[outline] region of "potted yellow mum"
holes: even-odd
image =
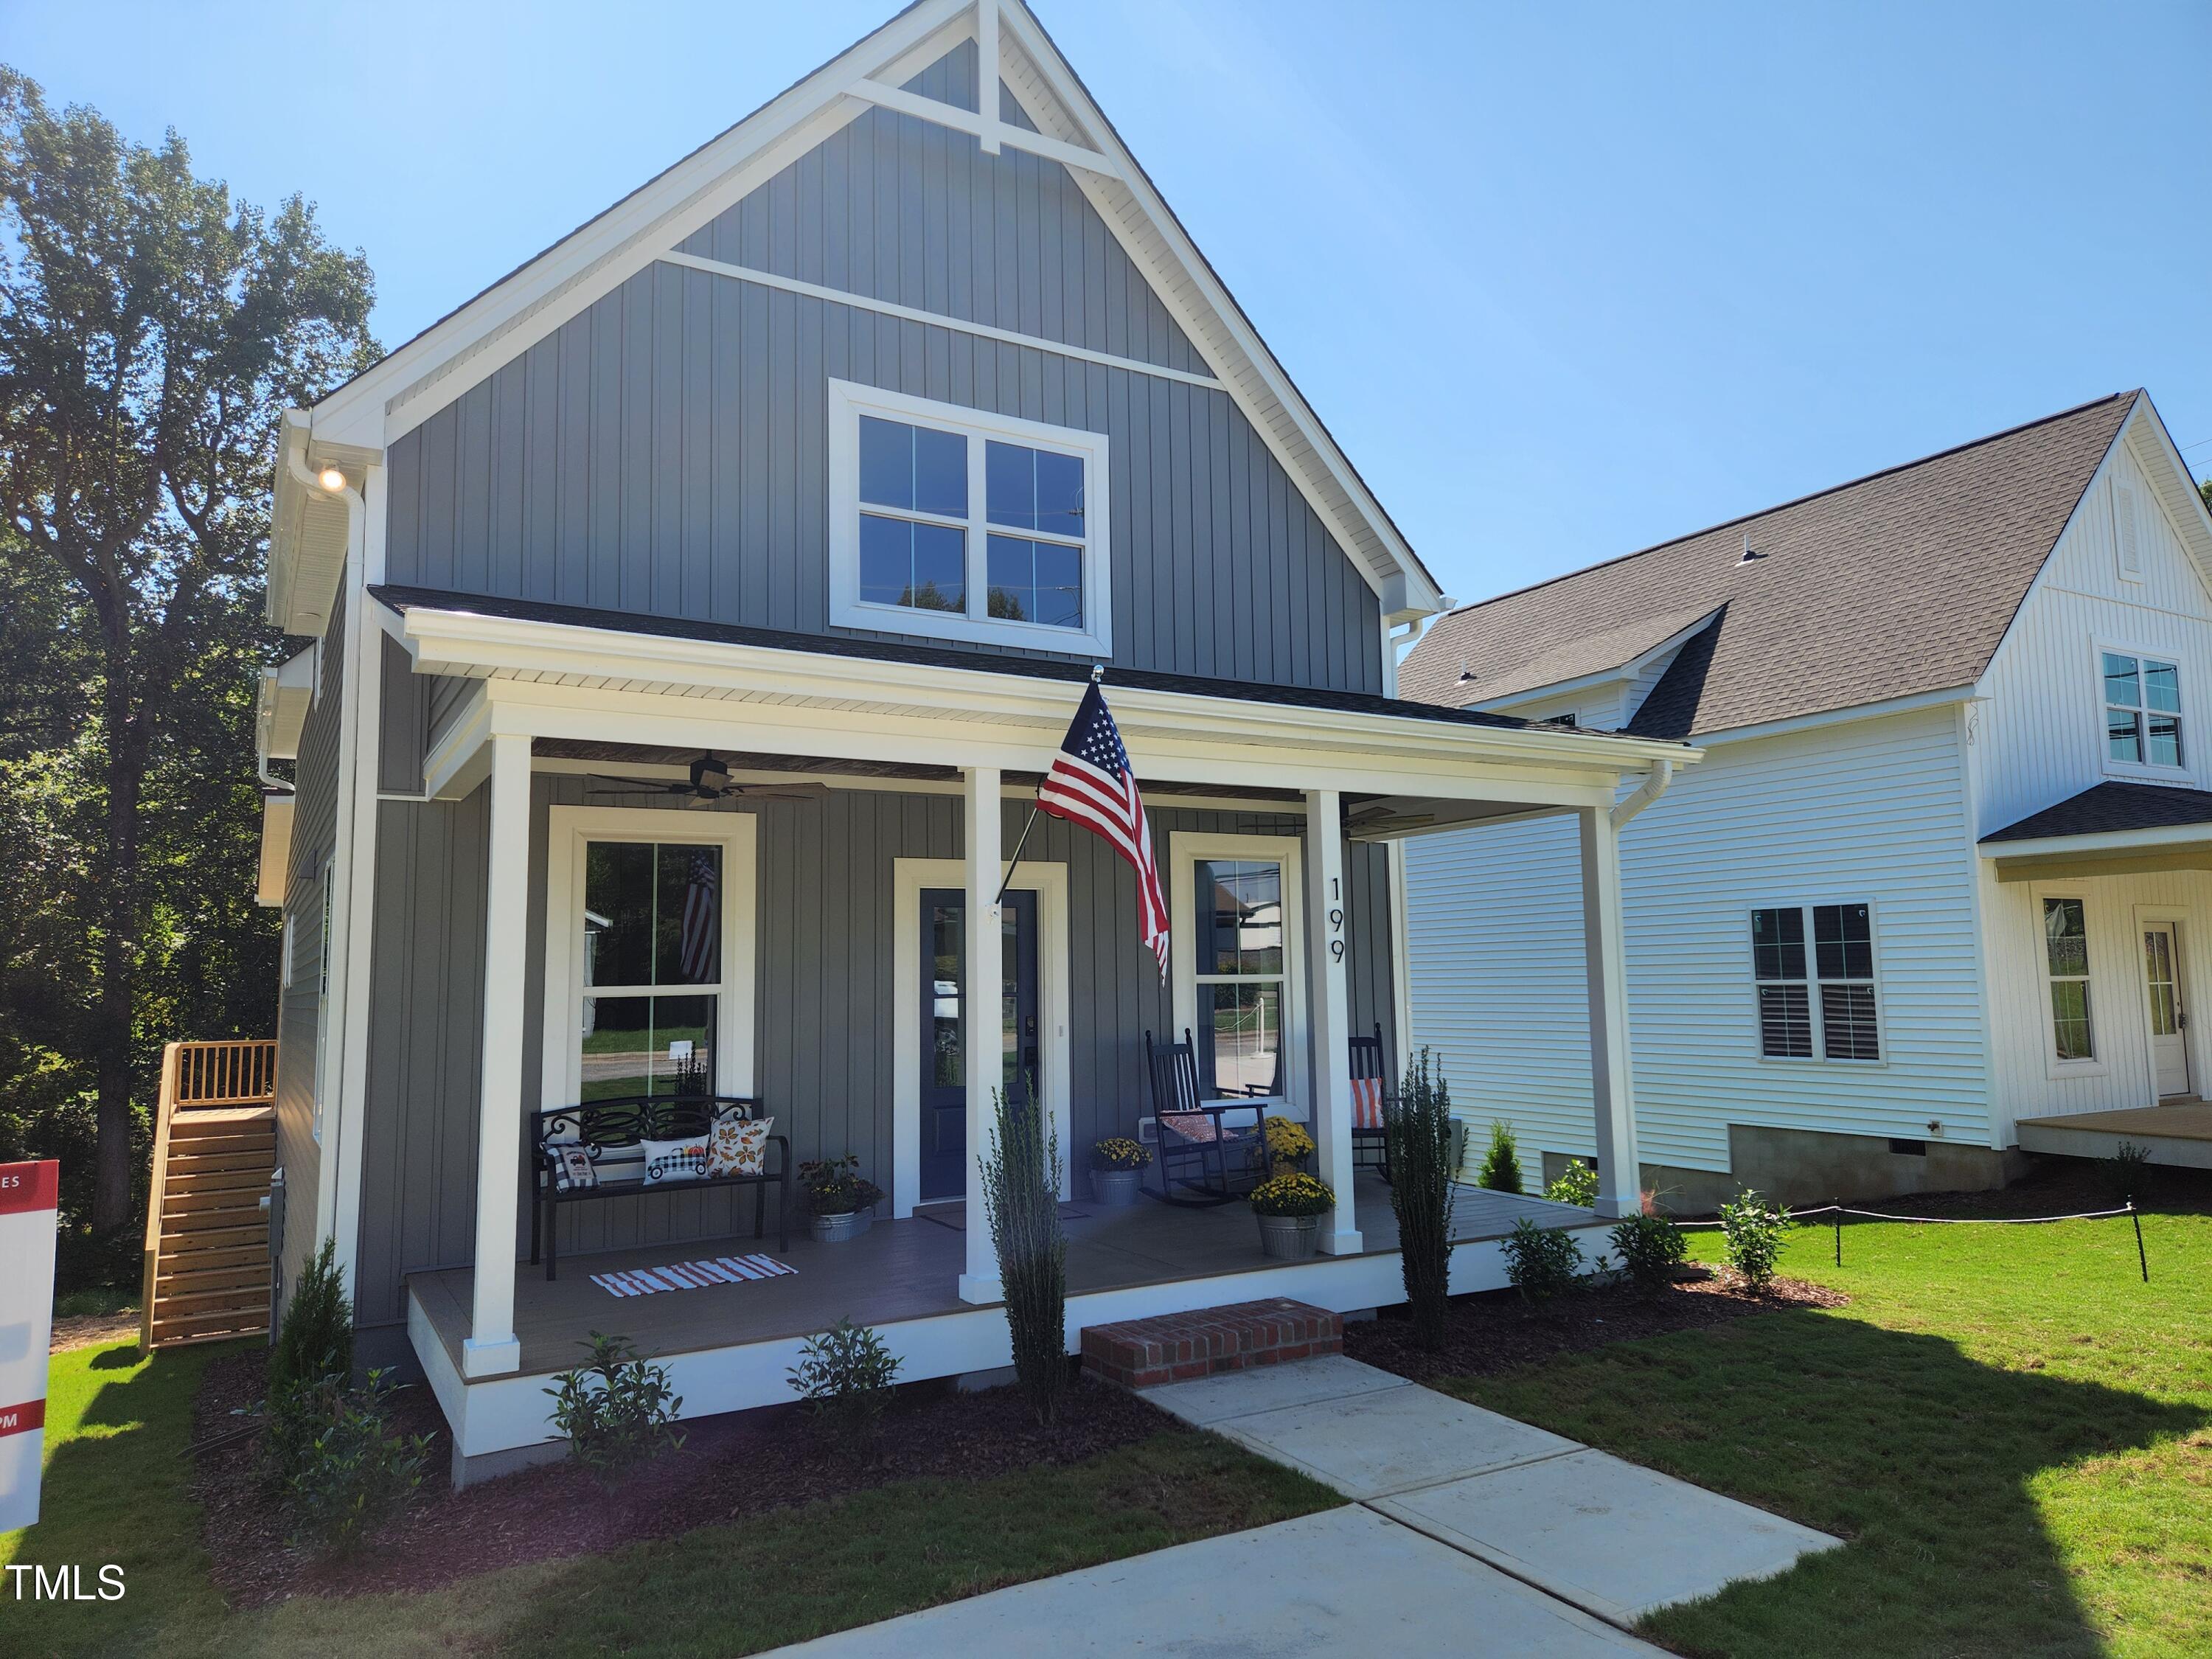
[[[1138,1196],[1142,1173],[1152,1159],[1151,1150],[1140,1142],[1127,1137],[1111,1137],[1097,1141],[1091,1151],[1090,1179],[1094,1200],[1103,1207],[1125,1207],[1133,1205]]]
[[[1332,1189],[1312,1175],[1293,1170],[1274,1175],[1253,1188],[1249,1200],[1258,1222],[1263,1251],[1269,1258],[1304,1261],[1316,1253],[1319,1218],[1333,1209],[1335,1200]]]

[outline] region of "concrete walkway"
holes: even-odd
[[[1838,1540],[1336,1355],[1146,1389],[1144,1397],[1176,1416],[1304,1472],[1355,1501],[1343,1508],[1018,1585],[780,1650],[843,1659],[1033,1651],[1203,1656],[1203,1659],[1312,1654],[1392,1659],[1423,1652],[1577,1658],[1661,1652],[1619,1629],[1656,1607],[1711,1593],[1736,1580],[1771,1576]]]
[[[1145,1398],[1176,1416],[1304,1472],[1362,1504],[1601,1618],[1625,1626],[1659,1607],[1711,1594],[1730,1583],[1780,1574],[1806,1553],[1837,1546],[1837,1539],[1337,1355],[1146,1389]]]

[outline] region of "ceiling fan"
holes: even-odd
[[[823,800],[831,793],[826,784],[798,780],[788,783],[736,783],[731,780],[727,761],[709,750],[690,763],[688,782],[593,775],[595,781],[622,786],[617,788],[588,791],[599,795],[625,795],[643,793],[667,793],[683,798],[684,805],[695,806],[727,799]]]

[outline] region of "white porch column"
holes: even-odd
[[[1002,1294],[984,1195],[982,1176],[989,1133],[995,1121],[993,1092],[1003,1081],[1001,1046],[1002,953],[1000,912],[994,902],[1001,880],[1001,773],[996,767],[975,767],[964,771],[965,941],[963,1000],[968,1161],[965,1187],[966,1267],[957,1284],[960,1299],[975,1304],[998,1301]]]
[[[1355,1214],[1348,1047],[1350,1020],[1347,976],[1346,889],[1343,876],[1344,844],[1340,793],[1333,790],[1306,791],[1305,925],[1315,1111],[1314,1133],[1321,1179],[1337,1194],[1336,1207],[1320,1229],[1319,1249],[1325,1253],[1355,1255],[1364,1248]]]
[[[525,981],[521,957],[526,932],[532,744],[527,736],[495,735],[487,741],[490,754],[487,928],[481,1064],[478,1170],[472,1333],[464,1342],[464,1373],[471,1378],[518,1370],[520,1351],[514,1318],[520,1169]]]
[[[1578,809],[1594,1104],[1600,1188],[1595,1206],[1600,1214],[1613,1218],[1635,1213],[1640,1206],[1640,1167],[1635,1128],[1624,957],[1624,932],[1616,830],[1608,807]]]

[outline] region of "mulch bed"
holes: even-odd
[[[1417,1381],[1448,1376],[1498,1374],[1613,1342],[1719,1325],[1746,1316],[1790,1308],[1835,1308],[1850,1300],[1841,1292],[1798,1279],[1777,1277],[1763,1296],[1752,1293],[1732,1268],[1690,1269],[1669,1288],[1654,1296],[1624,1283],[1578,1291],[1545,1309],[1531,1307],[1510,1289],[1453,1297],[1444,1345],[1434,1351],[1416,1347],[1402,1307],[1346,1326],[1344,1351],[1347,1356]]]
[[[285,1543],[286,1520],[259,1474],[258,1435],[200,1450],[194,1486],[217,1584],[233,1607],[254,1607],[301,1594],[340,1596],[375,1592],[422,1592],[497,1568],[614,1547],[916,1477],[981,1480],[1031,1467],[1069,1465],[1182,1425],[1133,1395],[1085,1379],[1077,1382],[1058,1425],[1042,1429],[1012,1387],[963,1395],[933,1382],[901,1389],[873,1446],[856,1452],[832,1447],[794,1405],[698,1419],[684,1425],[687,1443],[610,1492],[579,1468],[556,1462],[453,1492],[445,1483],[451,1449],[442,1417],[426,1388],[410,1388],[395,1401],[395,1425],[404,1433],[434,1433],[422,1498],[349,1561],[315,1563]],[[240,1426],[232,1411],[260,1397],[264,1353],[258,1350],[212,1362],[196,1406],[195,1442],[206,1442]]]

